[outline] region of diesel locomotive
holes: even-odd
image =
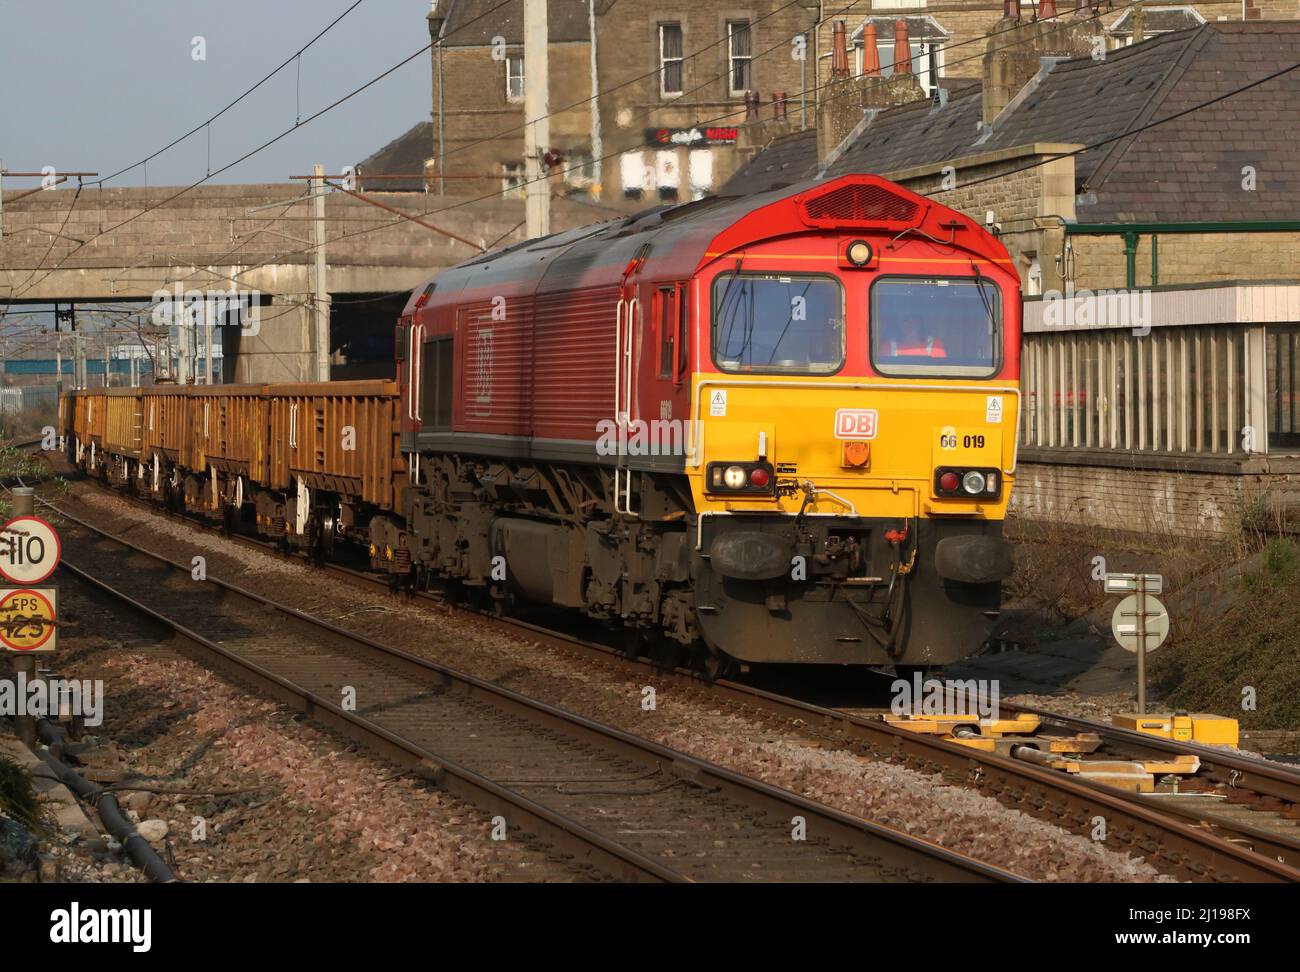
[[[156,410],[170,406],[175,443],[151,442],[163,415],[148,411],[149,388],[75,393],[64,413],[74,460],[173,501],[318,550],[350,539],[366,546],[372,568],[419,587],[439,579],[506,612],[525,600],[572,609],[620,628],[632,650],[692,654],[716,674],[739,662],[936,667],[976,652],[995,622],[1012,557],[1001,530],[1015,476],[1021,304],[1019,277],[1003,245],[969,217],[873,175],[848,175],[741,198],[705,198],[521,243],[441,272],[413,292],[395,328],[396,382],[171,389],[154,395]],[[144,434],[112,439],[90,402],[97,397],[106,416],[118,397]]]

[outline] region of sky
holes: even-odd
[[[47,165],[61,171],[92,171],[104,176],[141,160],[211,116],[294,53],[353,3],[349,0],[0,0],[0,163],[11,171],[38,171]],[[365,0],[300,57],[300,69],[291,64],[210,126],[152,161],[108,181],[107,186],[186,185],[195,182],[398,63],[428,43],[428,0]],[[430,57],[426,52],[371,88],[211,180],[215,183],[284,182],[320,161],[331,174],[361,160],[431,115]],[[195,37],[203,37],[205,60],[195,60]],[[5,188],[35,187],[36,182],[23,179]]]

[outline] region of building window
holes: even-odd
[[[660,59],[661,69],[661,97],[671,97],[681,95],[683,91],[683,38],[681,25],[676,23],[659,24]]]
[[[691,199],[696,200],[703,198],[711,190],[713,183],[713,153],[711,149],[691,149],[688,155],[688,170]]]
[[[525,198],[525,172],[523,163],[502,163],[502,198]]]
[[[620,158],[620,174],[624,197],[630,199],[641,199],[649,177],[643,152],[635,151],[623,154]]]
[[[752,89],[753,85],[752,72],[752,57],[750,25],[748,21],[732,21],[727,23],[729,50],[729,91],[732,96],[739,96]]]
[[[505,60],[506,72],[506,97],[508,102],[522,102],[524,98],[524,59],[522,55],[507,55]]]
[[[657,151],[655,159],[655,182],[659,199],[663,201],[677,201],[680,183],[680,173],[677,149]]]
[[[594,160],[590,152],[574,152],[568,154],[563,164],[565,182],[571,191],[586,192],[594,182],[595,172]]]
[[[909,47],[911,62],[911,73],[916,76],[923,90],[929,95],[931,88],[931,58],[934,62],[934,74],[938,79],[946,76],[944,51],[938,44],[921,40],[909,40]],[[887,41],[877,41],[877,47],[882,76],[889,77],[894,74],[894,43],[892,39]],[[859,46],[856,50],[856,73],[860,76],[863,72],[863,49]]]

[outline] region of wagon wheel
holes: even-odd
[[[645,633],[642,629],[624,626],[621,633],[621,643],[619,654],[627,658],[635,660],[640,658],[646,652],[648,645],[648,640]]]

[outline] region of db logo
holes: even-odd
[[[878,415],[877,411],[873,409],[840,409],[836,411],[835,422],[835,437],[843,439],[874,439],[877,433]]]

